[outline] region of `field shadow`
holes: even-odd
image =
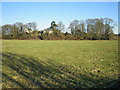
[[[92,73],[89,73],[89,72],[85,74],[81,73],[78,73],[70,70],[70,68],[68,68],[68,66],[60,64],[57,64],[57,62],[53,62],[52,60],[47,60],[50,62],[44,62],[43,60],[39,60],[39,59],[28,56],[21,55],[17,54],[14,54],[9,52],[6,52],[2,53],[3,60],[2,58],[3,71],[2,73],[3,77],[3,88],[11,87],[16,88],[14,87],[29,88],[98,88],[96,87],[101,88],[102,86],[102,88],[114,81],[107,77],[99,77],[96,75]],[[12,85],[14,86],[9,86],[12,84],[7,84],[8,82],[13,83]],[[108,83],[103,83],[107,81],[105,80],[111,81]],[[6,72],[6,68],[11,69]],[[7,73],[8,71],[10,72],[8,73]],[[98,78],[95,78],[96,77]]]

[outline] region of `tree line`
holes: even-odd
[[[68,31],[65,31],[65,24],[64,26],[63,22],[58,22],[57,25],[55,21],[52,21],[50,27],[47,28],[43,30],[38,30],[37,27],[37,23],[33,22],[31,22],[24,24],[20,22],[16,22],[15,24],[8,24],[1,26],[1,30],[3,30],[0,32],[2,36],[0,38],[5,39],[33,39],[50,40],[108,40],[113,39],[114,35],[115,37],[114,30],[115,24],[113,20],[109,18],[102,18],[98,19],[99,18],[95,19],[79,20],[74,20],[69,24]]]

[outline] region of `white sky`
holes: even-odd
[[[119,0],[0,0],[3,2],[119,2]]]

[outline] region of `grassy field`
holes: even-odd
[[[3,40],[2,43],[2,65],[3,80],[2,87],[5,88],[11,87],[14,88],[18,87],[27,88],[34,88],[38,87],[45,88],[54,88],[65,87],[74,88],[74,87],[78,88],[99,87],[105,87],[110,84],[118,80],[118,41],[86,41],[55,41],[28,40]]]

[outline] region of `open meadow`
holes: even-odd
[[[105,87],[118,80],[118,41],[116,40],[97,40],[93,41],[83,40],[60,40],[29,40],[2,40],[2,87],[5,88],[11,87],[12,88],[16,88],[20,87],[25,88],[61,88],[59,87],[66,88],[91,88],[89,87],[96,88]]]

